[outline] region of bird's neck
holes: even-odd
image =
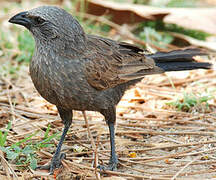
[[[35,38],[35,41],[36,47],[40,48],[49,49],[53,49],[57,51],[61,51],[62,49],[66,49],[67,52],[68,48],[70,49],[70,47],[79,51],[84,50],[86,47],[86,38],[85,34],[77,34],[77,35],[66,37],[57,37],[52,39],[40,38]]]
[[[58,56],[65,57],[71,59],[77,59],[80,55],[81,57],[82,53],[86,50],[86,42],[85,38],[81,37],[83,38],[77,38],[64,40],[60,39],[55,39],[51,41],[45,40],[39,40],[35,38],[35,44],[36,46],[34,55],[35,54],[39,55],[42,57],[46,57],[48,58],[47,61],[52,61],[53,57],[55,60],[54,56]]]

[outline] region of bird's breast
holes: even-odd
[[[83,72],[83,66],[82,61],[76,60],[66,59],[55,56],[47,55],[37,55],[37,54],[33,56],[30,66],[30,74],[35,87],[41,96],[51,103],[68,109],[85,110],[85,109],[94,110],[91,104],[94,104],[94,101],[98,94],[98,91],[91,87],[86,80],[85,76]]]

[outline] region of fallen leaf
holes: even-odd
[[[185,40],[191,44],[194,45],[201,47],[207,48],[211,50],[216,51],[216,40],[215,42],[213,41],[206,41],[198,40],[189,36],[187,36],[183,34],[175,33],[171,32],[169,33],[176,37],[181,39]]]
[[[131,158],[134,158],[138,155],[134,152],[131,152],[131,153],[127,155]]]
[[[171,162],[169,159],[165,159],[164,162],[167,164],[173,164],[175,162]]]
[[[201,160],[209,160],[209,156],[207,155],[203,156],[202,155]]]
[[[148,20],[154,20],[163,19],[164,23],[169,23],[176,24],[189,29],[200,30],[212,34],[216,34],[216,7],[210,8],[164,8],[141,5],[136,4],[122,3],[115,2],[111,1],[97,0],[88,0],[87,11],[88,13],[93,14],[99,16],[103,15],[107,15],[111,16],[113,21],[118,24],[131,23],[140,22]]]

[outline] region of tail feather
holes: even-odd
[[[200,49],[196,48],[191,49],[190,47],[189,49],[181,50],[176,50],[168,52],[156,52],[158,53],[147,55],[151,58],[154,59],[156,66],[164,70],[165,71],[181,71],[185,70],[202,69],[210,69],[212,65],[213,64],[202,62],[197,62],[192,58],[195,56],[200,55],[204,55],[207,53]]]
[[[210,63],[188,62],[170,62],[162,63],[158,62],[160,63],[156,63],[156,67],[157,66],[164,70],[165,71],[182,71],[186,70],[201,69],[210,69],[212,65]]]

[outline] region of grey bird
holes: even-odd
[[[178,50],[167,52],[158,52],[154,54],[145,54],[143,49],[131,44],[116,41],[98,36],[85,34],[84,30],[76,19],[70,14],[61,8],[52,6],[42,6],[37,8],[17,14],[10,19],[9,22],[21,25],[27,28],[32,34],[35,40],[36,45],[34,54],[30,64],[30,75],[35,87],[42,97],[56,106],[64,125],[64,130],[50,165],[40,168],[48,169],[52,174],[55,168],[61,167],[61,161],[64,155],[60,153],[62,145],[68,130],[72,122],[72,110],[87,111],[98,111],[104,116],[109,128],[111,149],[111,155],[108,166],[104,169],[117,170],[118,159],[115,150],[115,136],[116,106],[123,95],[126,89],[138,82],[146,75],[155,74],[159,74],[168,71],[177,71],[197,69],[210,69],[212,64],[193,61],[193,56],[204,54],[198,49],[192,49]]]

